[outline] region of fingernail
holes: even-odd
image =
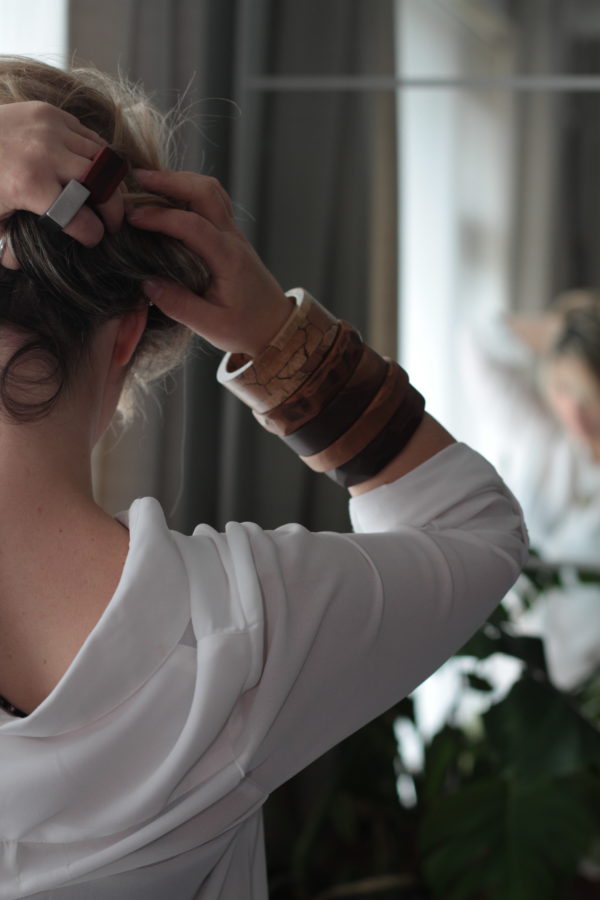
[[[135,168],[131,170],[135,178],[146,177],[150,177],[155,174],[153,170],[149,170],[141,168]]]
[[[157,300],[164,292],[164,287],[156,282],[149,280],[143,283],[143,290],[145,295],[149,301],[153,302]]]

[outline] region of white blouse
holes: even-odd
[[[339,741],[397,702],[432,672],[480,626],[517,577],[526,556],[526,535],[517,503],[482,456],[456,443],[396,482],[350,500],[354,534],[312,533],[295,524],[267,532],[250,523],[230,523],[223,534],[201,524],[190,537],[169,530],[156,500],[138,499],[121,519],[130,529],[130,549],[117,591],[62,679],[46,700],[23,720],[0,711],[0,899],[5,900],[34,896],[48,900],[233,900],[264,900],[267,894],[260,808],[270,792]]]

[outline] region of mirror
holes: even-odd
[[[249,28],[247,66],[241,80],[243,109],[251,111],[252,126],[242,125],[237,185],[249,208],[266,210],[268,226],[255,230],[260,250],[286,284],[309,274],[310,287],[339,313],[358,322],[378,349],[399,356],[434,415],[493,459],[526,506],[534,543],[550,560],[597,567],[600,542],[600,465],[553,420],[537,387],[531,352],[508,331],[505,364],[513,376],[524,359],[522,390],[532,405],[501,420],[509,391],[520,392],[513,379],[486,399],[470,397],[470,387],[484,385],[482,376],[461,373],[464,331],[476,320],[492,322],[497,311],[532,315],[546,310],[554,297],[575,288],[600,288],[600,256],[596,250],[600,186],[598,175],[600,71],[600,8],[594,0],[408,0],[314,4],[311,11],[285,0],[270,7],[263,44]],[[500,348],[499,337],[491,337],[492,349]],[[547,423],[535,432],[536,416]]]

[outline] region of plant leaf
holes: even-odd
[[[447,900],[474,900],[483,896],[488,900],[554,900],[564,880],[572,875],[580,858],[588,849],[597,825],[594,807],[600,788],[596,777],[582,775],[568,778],[543,778],[527,781],[498,776],[469,785],[449,795],[439,797],[425,813],[420,833],[425,877],[435,896]]]
[[[547,775],[566,775],[576,773],[595,763],[600,764],[600,733],[571,704],[569,699],[550,684],[537,682],[530,678],[525,677],[515,684],[504,700],[489,709],[484,716],[484,724],[488,739],[501,765],[523,778],[536,778]]]

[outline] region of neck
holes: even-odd
[[[93,504],[91,469],[91,443],[84,428],[53,415],[39,422],[22,424],[1,422],[0,429],[0,530],[4,532],[11,528],[18,528],[18,522],[29,526],[32,520],[39,520],[58,515],[69,515]]]

